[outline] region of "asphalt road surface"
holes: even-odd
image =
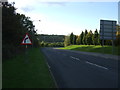
[[[78,53],[74,52],[72,52],[69,50],[63,50],[52,48],[42,48],[42,50],[44,54],[46,57],[47,62],[51,72],[52,72],[52,76],[53,75],[59,89],[60,88],[118,88],[118,60],[109,59],[101,57],[88,55]]]

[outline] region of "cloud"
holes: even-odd
[[[34,10],[35,8],[32,6],[28,6],[24,7],[21,7],[21,9],[25,12],[29,12]]]
[[[7,2],[9,0],[0,0],[0,2]]]
[[[65,6],[67,2],[41,2],[44,4],[52,5],[53,6],[54,5]]]

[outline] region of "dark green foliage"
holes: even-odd
[[[75,34],[73,37],[73,45],[76,45],[76,40],[77,38]]]
[[[78,45],[80,45],[80,36],[81,35],[77,36],[76,43]]]
[[[80,35],[80,44],[85,44],[83,42],[84,32],[82,30],[82,33]]]
[[[35,36],[36,33],[35,32],[34,26],[35,27],[32,22],[31,20],[30,22],[30,18],[25,16],[26,15],[20,14],[15,12],[16,8],[7,2],[3,3],[2,4],[2,44],[3,60],[8,58],[12,58],[11,57],[23,52],[24,52],[25,46],[21,45],[20,44],[26,33],[28,33],[29,34],[31,39],[34,41],[33,46],[37,47],[38,46],[37,44],[38,42]]]
[[[84,45],[87,45],[86,38],[86,34],[87,36],[88,32],[86,29],[82,40],[82,41]]]
[[[51,43],[56,42],[64,42],[64,41],[65,36],[63,35],[50,35],[44,34],[40,34],[36,36],[39,38],[40,42],[42,42],[42,41]]]
[[[65,46],[69,46],[70,44],[70,36],[65,36],[64,45]]]
[[[42,41],[40,44],[41,47],[64,47],[64,43],[63,42],[59,42],[51,43]]]
[[[92,37],[93,43],[95,45],[99,45],[99,34],[97,30],[98,29],[96,29]]]
[[[88,34],[86,36],[86,44],[88,45],[92,45],[93,43],[92,38],[93,34],[91,30],[90,30]]]
[[[70,44],[73,44],[74,35],[73,32],[70,34]]]

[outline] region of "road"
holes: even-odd
[[[52,76],[53,75],[59,89],[60,88],[118,88],[118,60],[109,59],[101,57],[88,55],[78,53],[74,52],[72,52],[69,50],[63,50],[52,48],[42,48],[42,51],[46,57],[47,62],[51,72],[52,72]]]

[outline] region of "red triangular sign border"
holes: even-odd
[[[31,38],[30,40],[29,36],[27,32],[26,34],[22,41],[21,45],[32,45]],[[26,36],[28,36],[28,40],[31,42],[27,43],[25,41]]]

